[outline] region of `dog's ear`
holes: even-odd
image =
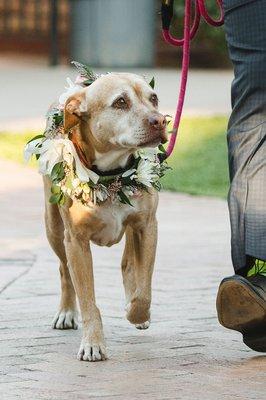
[[[65,132],[67,132],[72,128],[77,125],[80,121],[82,114],[83,113],[87,111],[87,108],[85,96],[85,92],[83,91],[71,96],[70,96],[67,100],[65,104],[64,111],[64,128]]]

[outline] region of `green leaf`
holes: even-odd
[[[61,193],[61,188],[57,185],[52,185],[51,189],[51,193],[53,194],[57,194]]]
[[[64,205],[66,200],[66,196],[62,193],[61,192],[61,197],[59,201],[59,203],[60,205]]]
[[[161,183],[158,181],[154,182],[153,181],[152,186],[158,191],[160,191],[162,187]]]
[[[89,86],[95,81],[91,79],[88,79],[85,81],[81,83],[86,86]]]
[[[53,204],[58,204],[60,201],[61,197],[61,193],[56,193],[58,194],[52,194],[49,200],[50,203]]]
[[[134,180],[133,180],[129,177],[131,177],[131,175],[127,177],[122,177],[121,179],[123,184],[129,186],[131,185]]]
[[[53,179],[57,177],[59,170],[60,172],[61,163],[56,163],[53,168],[51,172],[51,178]]]
[[[29,140],[27,143],[28,144],[33,141],[37,139],[38,139],[46,137],[42,134],[43,135],[38,135]]]
[[[133,207],[133,206],[129,199],[122,190],[117,193],[120,199],[121,203],[126,204],[127,204]]]
[[[64,167],[64,163],[62,162],[58,162],[60,163],[55,164],[51,172],[51,174],[50,176],[53,183],[58,183],[64,178],[65,174]]]
[[[149,83],[149,85],[150,85],[153,90],[155,86],[155,78],[153,77]]]
[[[162,153],[166,153],[166,151],[163,145],[161,143],[158,147],[158,148]]]
[[[56,126],[58,126],[63,123],[63,113],[57,113],[53,114],[53,118],[52,116],[54,122]]]
[[[49,200],[50,203],[55,204],[64,205],[66,200],[66,197],[58,186],[54,185],[53,185],[51,189],[52,194]]]

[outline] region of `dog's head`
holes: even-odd
[[[147,82],[140,76],[128,73],[110,73],[99,78],[89,86],[67,100],[65,107],[65,128],[68,130],[82,121],[85,131],[87,126],[88,132],[101,147],[122,148],[135,150],[140,147],[153,147],[166,142],[166,120],[164,116],[158,112],[158,99],[156,94]]]

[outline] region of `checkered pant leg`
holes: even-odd
[[[225,18],[225,29],[229,52],[234,68],[235,77],[232,84],[232,112],[228,126],[228,151],[230,178],[231,184],[228,198],[231,226],[231,244],[233,265],[236,271],[246,266],[247,260],[247,255],[264,260],[266,260],[266,144],[265,140],[266,134],[266,0],[224,0]]]

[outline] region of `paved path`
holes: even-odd
[[[44,117],[49,105],[63,92],[66,82],[66,77],[74,78],[77,74],[74,69],[63,66],[51,68],[36,62],[29,63],[25,60],[4,58],[3,55],[0,59],[0,87],[5,96],[0,97],[0,130],[37,129],[44,127]],[[213,114],[229,114],[231,105],[230,98],[230,86],[233,75],[232,71],[202,70],[191,70],[189,77],[187,95],[184,110],[186,114],[206,115]],[[174,115],[180,79],[180,72],[172,69],[144,69],[138,70],[134,69],[130,72],[144,74],[149,80],[155,75],[156,89],[159,95],[161,111]],[[107,72],[97,70],[101,73]]]
[[[33,170],[0,160],[0,218],[1,222],[0,239],[0,400],[26,399],[31,400],[113,399],[117,400],[154,399],[210,400],[255,399],[262,400],[265,396],[265,357],[251,351],[242,344],[239,333],[224,330],[216,321],[215,300],[218,283],[223,276],[231,273],[229,250],[228,214],[225,202],[221,200],[166,193],[162,193],[158,215],[159,223],[159,240],[154,281],[151,329],[139,332],[125,320],[123,311],[124,301],[120,271],[121,245],[108,249],[94,247],[94,251],[97,301],[102,313],[110,359],[105,362],[92,364],[75,360],[82,331],[57,331],[50,328],[52,317],[56,310],[59,296],[59,277],[56,259],[48,247],[43,230],[42,209],[43,200],[40,176]]]

